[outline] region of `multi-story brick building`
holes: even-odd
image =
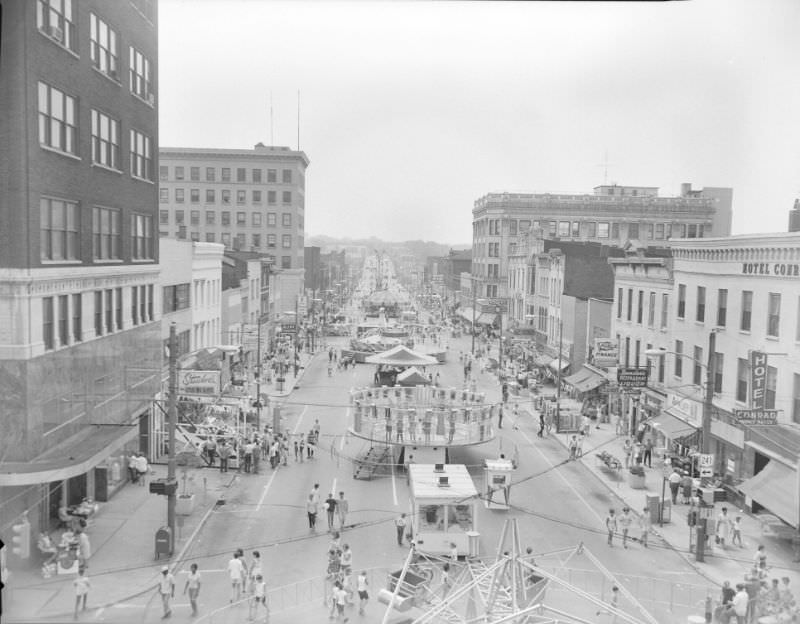
[[[671,238],[699,238],[711,236],[725,236],[730,235],[732,190],[727,188],[707,188],[692,191],[690,184],[683,184],[680,197],[658,197],[658,188],[609,185],[596,186],[593,194],[570,194],[490,193],[476,200],[473,210],[473,234],[472,273],[475,279],[479,297],[508,297],[507,280],[509,248],[519,234],[533,227],[541,227],[545,238],[549,239],[593,241],[612,246],[622,246],[629,240],[637,240],[646,245],[668,245]]]
[[[89,497],[105,500],[126,480],[124,450],[138,446],[140,433],[146,435],[147,415],[160,382],[162,355],[156,233],[157,190],[154,169],[158,136],[156,2],[142,0],[113,3],[41,1],[3,3],[0,24],[0,180],[0,380],[0,499],[10,502],[0,509],[0,530],[26,509],[34,531],[48,527],[60,506]]]
[[[304,260],[305,178],[309,161],[304,152],[291,150],[287,147],[265,146],[260,143],[252,149],[161,148],[159,164],[159,236],[198,241],[222,243],[227,249],[265,253],[274,256],[276,269],[302,269]]]

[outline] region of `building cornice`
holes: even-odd
[[[310,160],[305,152],[292,150],[287,147],[266,148],[265,150],[197,148],[163,147],[159,149],[159,159],[194,160],[207,160],[211,159],[228,160],[261,160],[269,162],[278,162],[290,160],[300,160],[306,168],[310,165]]]

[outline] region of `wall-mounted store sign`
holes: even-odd
[[[740,424],[755,425],[774,425],[778,424],[778,410],[770,409],[754,409],[752,410],[733,410],[734,417]]]
[[[765,393],[767,378],[767,354],[759,351],[751,351],[750,356],[751,398],[750,407],[756,410],[762,410],[765,406]]]
[[[747,275],[765,275],[781,277],[800,277],[800,264],[774,263],[742,263],[742,274]]]

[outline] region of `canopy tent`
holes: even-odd
[[[438,360],[434,357],[428,356],[414,351],[403,345],[398,345],[387,351],[367,357],[365,363],[407,367],[412,366],[425,366],[438,364]]]
[[[401,373],[397,375],[397,384],[404,386],[426,385],[430,384],[430,380],[420,371],[416,367],[412,366]]]
[[[493,313],[483,312],[478,316],[476,320],[476,324],[491,325],[495,325],[497,321],[499,315]]]

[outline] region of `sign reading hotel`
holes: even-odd
[[[734,417],[740,424],[755,425],[774,425],[778,424],[777,419],[778,410],[770,409],[754,409],[750,410],[733,410]]]
[[[782,277],[789,277],[800,278],[800,264],[778,263],[742,263],[742,275],[762,275]]]
[[[594,342],[593,361],[594,366],[604,368],[616,367],[618,364],[618,343],[614,340],[606,338],[596,338]]]
[[[209,395],[218,395],[220,392],[220,371],[205,371],[189,370],[178,372],[178,394],[184,394]]]
[[[763,410],[765,407],[765,395],[767,379],[767,354],[759,351],[750,351],[750,370],[751,396],[750,407],[755,410]]]
[[[646,386],[648,378],[648,368],[620,368],[617,372],[617,379],[619,387],[628,388],[640,388]]]

